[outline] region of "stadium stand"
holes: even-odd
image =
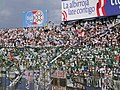
[[[82,24],[62,24],[58,26],[54,26],[48,28],[47,26],[39,28],[26,28],[8,29],[0,30],[0,59],[2,63],[3,61],[3,67],[6,67],[6,70],[13,70],[10,68],[16,68],[18,72],[19,73],[16,74],[21,75],[22,71],[25,71],[25,68],[33,67],[37,68],[40,66],[36,64],[38,64],[46,70],[45,72],[47,72],[51,69],[49,68],[50,60],[52,60],[69,47],[68,51],[55,60],[55,61],[51,68],[53,72],[52,73],[57,69],[62,71],[67,70],[66,74],[67,84],[66,86],[72,86],[75,88],[86,88],[83,86],[92,86],[96,87],[109,88],[109,89],[113,88],[112,84],[113,82],[112,78],[115,80],[119,80],[119,73],[120,67],[119,69],[120,64],[119,59],[120,61],[120,47],[119,49],[120,43],[120,28],[118,23],[114,23],[110,21],[103,22],[99,21],[100,22],[90,23],[86,22]],[[41,76],[42,79],[46,77]],[[37,79],[36,82],[38,83]]]
[[[81,46],[94,46],[98,47],[99,46],[103,47],[112,46],[116,46],[120,45],[119,40],[120,31],[119,33],[119,27],[115,27],[113,28],[115,29],[110,29],[110,27],[113,27],[113,22],[108,21],[105,23],[100,22],[88,24],[84,23],[84,25],[64,25],[55,27],[50,30],[50,29],[46,27],[38,28],[27,28],[21,29],[23,28],[13,29],[1,30],[0,33],[0,44],[1,46],[12,47],[20,47],[29,46],[33,47],[46,46],[61,46],[72,45],[76,43],[77,42],[79,42]]]

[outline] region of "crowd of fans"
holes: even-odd
[[[14,47],[18,47],[29,46],[33,47],[46,46],[60,46],[65,45],[63,46],[69,45],[73,45],[77,43],[82,46],[102,46],[116,46],[120,45],[119,41],[120,41],[119,35],[120,35],[119,28],[109,29],[113,26],[112,22],[108,21],[104,23],[99,21],[100,22],[94,23],[90,23],[86,22],[81,24],[74,24],[74,23],[71,25],[62,24],[58,26],[50,26],[52,27],[47,26],[39,28],[26,28],[10,29],[0,30],[0,44],[1,46]]]
[[[33,48],[19,49],[21,50],[14,48],[9,48],[5,49],[5,48],[1,49],[1,57],[4,56],[2,57],[6,60],[6,64],[9,60],[10,58],[11,63],[21,70],[22,70],[21,67],[26,68],[33,65],[34,66],[38,66],[35,64],[40,64],[44,66],[45,68],[49,68],[50,59],[51,60],[55,58],[53,57],[56,57],[65,50],[67,46],[69,46],[76,45],[81,46],[75,50],[75,51],[71,49],[66,52],[68,55],[64,54],[61,58],[57,58],[61,60],[56,60],[54,64],[52,65],[52,69],[67,70],[66,74],[68,82],[69,83],[73,83],[73,87],[77,87],[76,84],[78,81],[82,82],[79,80],[75,80],[76,78],[80,79],[79,77],[83,76],[84,78],[84,82],[86,86],[90,86],[94,85],[94,77],[96,73],[97,75],[95,76],[98,76],[96,80],[96,86],[103,87],[101,86],[105,86],[101,84],[105,84],[107,86],[111,86],[112,89],[112,85],[107,85],[106,79],[107,80],[108,78],[108,82],[115,76],[114,73],[119,73],[120,69],[119,70],[116,66],[115,68],[114,65],[118,65],[118,67],[120,63],[115,61],[115,62],[111,61],[110,58],[115,59],[112,56],[113,51],[108,50],[107,53],[103,53],[107,51],[105,50],[102,52],[100,51],[105,47],[109,48],[110,47],[119,46],[120,44],[120,27],[115,27],[115,23],[113,24],[114,21],[108,20],[110,21],[100,22],[102,21],[94,22],[87,22],[79,24],[71,23],[73,24],[62,24],[57,26],[53,25],[51,27],[49,22],[48,26],[42,27],[27,28],[7,29],[1,29],[0,32],[0,46],[7,47],[22,47],[26,46],[35,47],[42,47],[47,46],[45,47],[50,47],[52,48],[50,49],[42,48],[44,49],[34,50]],[[52,47],[53,46],[64,46],[66,47],[55,49],[57,48]],[[118,54],[114,53],[114,55],[119,56],[120,52],[116,53]],[[111,66],[110,67],[106,65],[109,61]],[[92,47],[103,47],[98,49],[94,48],[92,49]],[[37,59],[32,57],[37,56]],[[88,49],[86,51],[82,50],[84,49]],[[82,49],[81,48],[81,47],[86,47]],[[97,65],[94,67],[95,63]],[[88,47],[90,48],[85,48]]]

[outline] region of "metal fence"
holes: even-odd
[[[24,90],[24,88],[27,88],[28,90],[32,89],[32,88],[36,90],[40,88],[45,89],[43,90],[51,89],[56,90],[55,88],[63,87],[64,88],[59,90],[63,90],[65,89],[69,90],[70,88],[79,89],[84,89],[88,90],[88,88],[97,89],[107,90],[108,89],[116,88],[120,89],[117,87],[117,83],[120,79],[120,61],[119,63],[120,55],[120,47],[102,47],[94,48],[92,47],[88,48],[76,46],[60,46],[58,47],[24,47],[20,48],[16,47],[1,47],[0,51],[1,77],[5,77],[1,79],[1,86],[4,87],[8,87],[17,86],[16,89]],[[22,88],[19,83],[23,83],[24,81],[24,84]],[[65,84],[61,84],[64,82],[65,80]],[[113,80],[117,80],[116,82]],[[2,82],[5,81],[3,79],[7,82]],[[58,72],[58,74],[55,73]]]

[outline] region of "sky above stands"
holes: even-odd
[[[48,16],[49,20],[55,22],[53,23],[59,24],[61,20],[61,0],[0,0],[0,28],[13,28],[22,27],[22,12],[24,11],[39,10],[46,10],[47,8],[48,12]]]

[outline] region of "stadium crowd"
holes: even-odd
[[[112,27],[112,22],[109,21],[108,23],[108,21],[104,23],[100,22],[94,23],[89,23],[85,22],[85,23],[80,25],[76,24],[70,25],[61,24],[60,26],[53,26],[51,27],[47,26],[40,28],[26,28],[10,29],[0,30],[0,45],[2,46],[13,47],[15,46],[20,47],[29,46],[33,47],[46,46],[60,46],[65,45],[63,46],[69,45],[73,45],[76,43],[77,43],[82,46],[97,46],[95,47],[101,46],[105,47],[110,46],[116,46],[120,45],[120,33],[118,28],[110,29],[111,25]]]
[[[86,23],[77,24],[73,23],[72,25],[67,24],[62,24],[58,26],[54,26],[54,25],[50,26],[49,23],[47,26],[38,28],[37,27],[31,28],[27,28],[7,29],[1,29],[0,32],[0,46],[7,47],[22,47],[26,46],[35,47],[42,47],[47,46],[45,47],[60,46],[68,46],[77,45],[81,47],[75,51],[73,50],[72,54],[71,54],[71,50],[68,51],[68,55],[69,53],[70,55],[66,56],[62,55],[62,58],[54,63],[54,65],[52,65],[52,69],[58,69],[59,66],[59,70],[67,70],[66,74],[68,83],[73,83],[73,87],[77,87],[77,83],[79,80],[77,81],[76,79],[83,76],[84,78],[84,82],[87,86],[91,86],[94,85],[94,77],[93,77],[96,73],[98,77],[97,77],[95,86],[100,87],[106,86],[106,87],[110,88],[114,87],[111,84],[112,82],[111,78],[115,77],[114,73],[119,73],[120,69],[113,66],[118,65],[119,67],[119,60],[114,62],[110,60],[111,56],[113,60],[112,53],[114,51],[113,49],[110,53],[109,51],[111,50],[106,51],[107,49],[102,52],[102,48],[103,49],[116,46],[120,46],[120,28],[118,27],[112,27],[114,26],[113,22],[109,21],[105,22],[100,22],[92,23],[84,22]],[[23,70],[19,67],[22,67],[22,63],[23,63],[23,67],[26,68],[32,65],[39,64],[43,65],[49,68],[49,60],[54,57],[57,56],[64,51],[64,47],[62,50],[62,48],[58,50],[60,52],[56,52],[55,48],[49,49],[51,50],[43,49],[37,50],[40,52],[35,51],[32,47],[30,50],[21,50],[23,49],[17,50],[16,48],[12,49],[10,48],[8,49],[1,49],[1,53],[3,50],[3,54],[6,61],[7,63],[7,56],[10,57],[10,61],[14,61],[15,65],[21,69],[19,70]],[[38,55],[38,59],[36,59],[32,60],[33,56],[37,55],[36,56]],[[109,61],[111,66],[112,64],[112,68],[106,65]],[[92,49],[92,47],[102,47],[97,49],[95,48]],[[120,51],[120,50],[119,49],[117,54],[119,57]],[[14,59],[19,59],[21,60],[16,60],[16,64]],[[92,66],[96,63],[96,67]],[[98,55],[97,56],[96,51],[98,51]],[[108,82],[111,82],[109,86]],[[66,60],[61,61],[65,58]],[[86,49],[86,51],[83,50]],[[88,47],[90,48],[85,48]],[[106,52],[108,53],[103,53]]]

